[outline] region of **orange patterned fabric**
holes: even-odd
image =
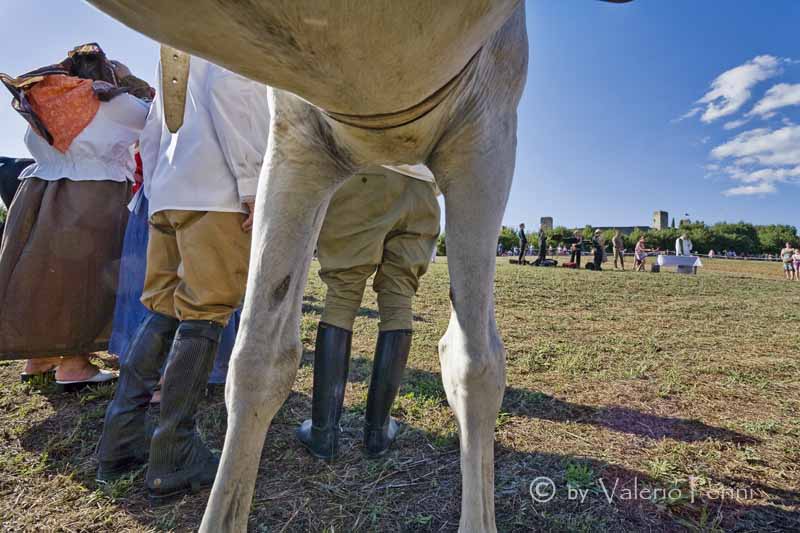
[[[93,119],[99,108],[100,102],[93,89],[93,81],[64,75],[49,75],[27,91],[27,96],[33,110],[53,137],[53,146],[62,153],[66,152],[72,142]]]

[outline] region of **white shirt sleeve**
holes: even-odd
[[[140,145],[139,150],[142,161],[145,195],[149,197],[149,191],[147,190],[158,161],[162,132],[164,127],[163,120],[163,101],[161,95],[162,90],[161,79],[161,64],[159,60],[157,68],[156,81],[157,94],[150,107],[150,110],[140,137]]]
[[[262,162],[266,151],[270,119],[268,105],[268,89],[265,85],[252,81],[212,64],[209,67],[207,86],[209,97],[209,108],[217,138],[229,169],[236,179],[240,200],[255,197]]]

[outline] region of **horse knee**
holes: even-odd
[[[290,392],[294,381],[302,352],[302,343],[297,338],[285,339],[276,342],[274,348],[253,346],[251,342],[243,341],[241,347],[237,346],[229,368],[229,378],[226,388],[226,404],[229,408],[235,405],[242,408],[246,405],[250,408],[276,402],[281,403]]]
[[[472,383],[481,388],[497,389],[501,393],[505,380],[505,352],[498,334],[492,327],[482,334],[470,333],[465,332],[461,335],[446,334],[439,343],[439,347],[443,376],[450,382],[445,384],[457,389],[467,387]]]

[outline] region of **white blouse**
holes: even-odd
[[[62,153],[49,144],[29,127],[25,136],[25,143],[35,162],[22,172],[19,179],[30,177],[51,181],[66,178],[75,181],[132,181],[136,166],[132,149],[144,126],[149,108],[149,104],[131,95],[122,94],[107,102],[101,102],[97,113],[89,124],[72,142],[66,152]]]

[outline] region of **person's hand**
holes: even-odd
[[[255,207],[255,198],[242,198],[242,203],[243,207],[247,210],[247,217],[242,224],[242,229],[246,232],[250,232],[252,228],[253,224],[254,215]]]

